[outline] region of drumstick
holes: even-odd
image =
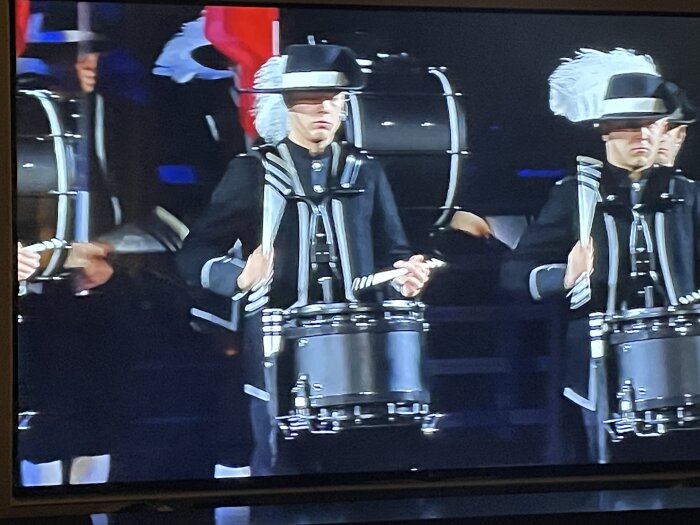
[[[593,219],[597,202],[599,198],[599,188],[601,177],[600,169],[604,166],[601,162],[593,158],[582,156],[577,156],[577,179],[578,195],[579,217],[579,238],[582,246],[587,247],[591,232]]]
[[[698,290],[684,296],[682,296],[678,298],[678,302],[684,305],[688,305],[696,302],[700,300],[700,290]]]
[[[376,273],[361,277],[357,277],[353,281],[352,287],[353,291],[358,291],[382,284],[390,281],[400,276],[407,274],[409,270],[406,268],[397,268],[399,269],[388,270],[384,270]],[[431,259],[418,264],[427,269],[440,268],[446,266],[446,262],[432,257]]]
[[[38,253],[49,250],[63,248],[71,248],[68,242],[64,240],[56,238],[51,239],[46,241],[43,241],[26,246],[21,249],[31,252]]]

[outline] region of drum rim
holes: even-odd
[[[677,306],[646,308],[641,308],[629,310],[622,314],[615,314],[609,317],[609,322],[618,322],[633,321],[688,314],[693,315],[700,315],[700,306],[688,305],[679,305]]]
[[[636,399],[635,402],[636,412],[646,412],[644,411],[660,412],[664,410],[671,411],[676,410],[679,408],[688,408],[697,406],[700,401],[700,394],[693,394],[688,397],[682,396],[673,396],[658,398],[648,398]]]
[[[70,144],[65,129],[64,119],[57,101],[62,97],[53,91],[45,89],[20,89],[15,92],[15,98],[31,99],[38,101],[47,119],[50,129],[50,136],[49,147],[53,148],[56,165],[56,181],[55,194],[50,198],[57,199],[56,217],[54,230],[56,238],[67,239],[71,228],[70,216],[72,212],[73,203],[68,194],[71,184],[71,175],[75,168],[74,152]],[[63,265],[67,256],[67,250],[63,248],[54,248],[51,252],[50,258],[45,267],[41,268],[33,280],[40,281],[59,279],[66,273]],[[33,199],[42,194],[27,193],[21,196],[18,192],[17,199]],[[15,175],[17,185],[22,171],[18,169]],[[19,149],[15,156],[19,161]],[[21,141],[17,142],[18,149]]]
[[[316,303],[288,309],[284,313],[285,318],[299,317],[303,317],[311,315],[330,315],[394,311],[420,311],[426,309],[423,303],[406,299],[407,300],[388,300],[381,303]]]

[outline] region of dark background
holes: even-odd
[[[685,88],[691,100],[700,100],[700,79],[696,59],[700,44],[697,17],[610,14],[502,13],[438,10],[429,12],[405,9],[296,8],[281,8],[282,49],[288,44],[304,42],[309,34],[319,40],[350,45],[362,56],[364,51],[406,52],[425,66],[447,66],[450,79],[464,95],[469,127],[470,158],[460,193],[459,205],[483,214],[534,214],[541,207],[553,179],[517,176],[518,170],[571,170],[576,155],[604,156],[602,143],[594,131],[585,125],[575,125],[549,112],[547,79],[563,57],[572,57],[577,49],[585,47],[607,50],[622,46],[652,56],[663,76]],[[157,164],[185,162],[197,166],[200,185],[206,187],[199,199],[173,203],[186,214],[188,206],[200,206],[231,155],[244,146],[233,137],[227,147],[211,145],[201,115],[217,105],[236,111],[227,99],[228,81],[198,81],[179,86],[165,78],[146,75],[165,43],[177,32],[182,23],[197,18],[202,6],[105,3],[97,7],[104,12],[104,27],[123,47],[116,56],[128,55],[141,70],[119,71],[120,75],[103,79],[102,91],[120,97],[130,96],[123,82],[136,83],[141,100],[146,102],[137,130],[152,122],[152,134],[142,138],[150,144]],[[692,176],[700,170],[697,152],[700,138],[692,127],[678,163]],[[110,58],[106,54],[102,68],[108,71]],[[126,133],[124,147],[134,138]],[[143,166],[134,166],[132,171],[143,171]],[[173,131],[163,137],[163,128]]]
[[[686,89],[692,101],[700,98],[700,80],[696,50],[700,49],[698,18],[616,15],[592,15],[468,12],[454,11],[378,10],[369,11],[338,9],[285,9],[281,25],[287,42],[302,42],[308,34],[323,34],[331,43],[351,31],[364,31],[381,41],[380,47],[385,53],[407,52],[429,66],[446,66],[453,81],[466,96],[472,158],[462,193],[462,205],[488,214],[534,212],[543,201],[548,182],[518,179],[517,172],[523,169],[556,170],[571,168],[576,155],[604,156],[603,144],[593,130],[583,125],[575,125],[549,112],[547,79],[563,57],[572,57],[580,47],[589,47],[605,51],[618,47],[628,48],[653,57],[661,74]],[[691,128],[680,162],[691,174],[698,171],[700,136]]]
[[[592,129],[572,124],[549,113],[547,78],[563,57],[571,57],[580,46],[604,49],[627,47],[653,56],[663,75],[686,89],[691,99],[700,100],[700,81],[697,66],[700,43],[699,19],[652,16],[531,14],[395,9],[283,8],[281,12],[282,45],[305,42],[307,35],[355,47],[358,52],[408,53],[425,66],[446,66],[450,78],[465,95],[470,155],[457,203],[480,214],[536,215],[555,179],[551,177],[520,177],[519,170],[565,171],[571,169],[578,153],[603,158],[603,144]],[[450,260],[453,271],[436,277],[425,297],[430,325],[427,370],[435,409],[448,413],[443,431],[429,439],[397,429],[354,436],[325,437],[289,446],[303,470],[310,458],[330,458],[333,470],[387,470],[461,468],[478,466],[550,464],[562,462],[559,413],[560,315],[546,305],[519,305],[505,301],[497,288],[497,275],[502,253],[485,244],[463,238],[447,240],[464,248]],[[66,372],[66,388],[74,388],[70,374],[81,368],[81,344],[111,355],[109,360],[92,354],[92,362],[111,383],[128,424],[120,428],[122,460],[115,459],[121,481],[211,477],[212,464],[223,460],[234,435],[243,439],[248,428],[244,401],[230,395],[240,390],[236,352],[212,351],[213,340],[188,330],[188,294],[172,272],[165,279],[127,267],[125,279],[94,295],[92,306],[81,299],[64,298],[66,320],[50,314],[55,304],[35,306],[49,335],[63,327],[102,327],[103,333],[72,346],[64,339],[60,346],[71,358],[52,357]],[[228,95],[230,81],[195,81],[183,85],[149,74],[164,44],[187,22],[198,17],[202,6],[96,3],[95,22],[116,44],[102,59],[98,88],[114,112],[108,156],[126,190],[122,192],[128,221],[160,203],[190,224],[202,209],[231,156],[244,150],[235,108]],[[203,115],[230,112],[231,134],[225,143],[214,143],[207,130]],[[196,175],[194,182],[177,184],[159,179],[159,165],[190,165]],[[680,162],[691,174],[699,173],[698,136],[692,127]],[[117,425],[111,406],[104,406],[105,424]],[[410,187],[417,195],[430,190],[431,182]],[[33,2],[34,9],[59,6],[60,2]],[[109,316],[110,304],[124,308]],[[663,461],[663,453],[645,457]],[[166,261],[159,272],[169,274]]]

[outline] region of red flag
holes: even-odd
[[[252,88],[255,73],[277,50],[274,43],[276,38],[273,22],[279,20],[279,8],[207,6],[205,10],[205,35],[215,48],[237,65],[239,85],[244,88]],[[241,124],[246,134],[253,138],[257,136],[252,111],[254,100],[254,94],[242,93],[240,99],[240,116]]]
[[[29,0],[15,0],[15,48],[16,58],[22,55],[26,46],[26,35],[30,10]]]

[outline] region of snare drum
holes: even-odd
[[[609,397],[610,417],[606,422],[615,436],[620,437],[631,431],[640,436],[657,436],[673,430],[700,428],[700,413],[697,406],[700,401],[700,309],[692,307],[674,307],[631,310],[623,315],[611,317],[606,323],[608,349],[605,356],[610,393]]]
[[[343,429],[408,424],[418,424],[427,432],[434,428],[435,416],[429,413],[429,395],[422,372],[424,333],[427,329],[423,314],[425,306],[409,301],[389,301],[382,304],[316,304],[294,309],[281,315],[267,315],[264,329],[269,338],[271,334],[279,334],[280,348],[276,355],[277,420],[286,437],[293,438],[302,430],[318,433],[334,433]]]

